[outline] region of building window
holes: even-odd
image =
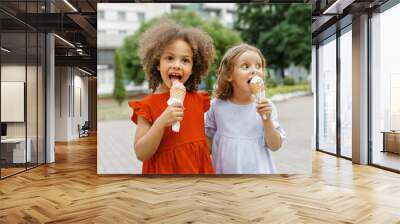
[[[400,46],[398,41],[400,38],[400,34],[396,29],[400,20],[400,3],[379,14],[375,14],[371,19],[371,36],[372,45],[371,65],[372,69],[371,74],[371,119],[372,123],[371,127],[372,141],[372,163],[378,165],[386,167],[400,171],[400,102],[399,98],[400,94],[400,64],[398,58],[398,52],[400,52]]]
[[[226,23],[229,27],[233,27],[233,25],[237,18],[236,19],[237,15],[235,14],[236,13],[229,10],[226,13],[226,19],[225,17]]]
[[[176,12],[181,11],[186,9],[186,6],[182,5],[171,5],[171,12]]]
[[[145,14],[142,12],[138,12],[137,15],[138,20],[140,24],[141,24],[145,22]]]
[[[325,42],[320,45],[318,51],[318,100],[319,110],[318,114],[319,118],[318,127],[318,145],[319,149],[327,152],[336,154],[336,84],[336,36],[334,35]]]
[[[102,70],[104,71],[98,72],[98,76],[99,84],[102,85],[106,84],[106,71]]]
[[[122,11],[118,11],[117,14],[117,19],[120,20],[126,20],[126,13]]]
[[[98,15],[100,20],[104,20],[105,18],[105,12],[103,11],[98,11]]]
[[[351,25],[350,30],[346,32],[344,31],[340,38],[340,117],[341,127],[340,132],[341,136],[340,140],[341,144],[340,151],[341,149],[341,155],[345,157],[352,158],[352,36]]]
[[[101,65],[108,65],[113,66],[114,64],[114,52],[109,50],[99,50],[98,53],[98,64]]]
[[[221,18],[221,10],[212,9],[208,9],[204,11],[206,12],[208,18],[214,18],[212,17]]]

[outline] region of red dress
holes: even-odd
[[[166,127],[159,146],[156,152],[150,159],[143,161],[142,174],[214,174],[210,154],[206,140],[204,124],[204,113],[210,108],[210,99],[207,93],[199,92],[187,92],[184,101],[184,115],[183,119],[180,123],[180,131],[176,133],[172,131],[171,126]],[[148,95],[141,101],[130,101],[129,106],[133,108],[133,114],[131,118],[137,125],[137,116],[141,116],[151,124],[161,115],[166,108],[169,97],[169,92],[164,93],[157,93]]]

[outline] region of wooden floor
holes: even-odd
[[[400,170],[400,154],[393,153],[391,152],[387,152],[375,151],[373,156],[373,160],[374,164],[375,164],[391,168],[396,170]]]
[[[25,167],[21,168],[17,167],[19,168],[3,168],[5,167],[1,168],[1,177],[3,178],[17,173],[25,171],[26,169]]]
[[[313,174],[309,176],[292,175],[288,176],[165,176],[160,177],[122,176],[100,176],[96,174],[96,137],[90,137],[68,144],[57,144],[56,164],[42,166],[0,181],[0,223],[173,223],[349,223],[400,223],[400,175],[369,166],[352,165],[350,161],[336,158],[332,156],[316,152],[313,161]]]
[[[9,167],[12,166],[17,166],[13,164],[8,165],[8,167],[2,167],[1,170],[1,178],[5,178],[9,176],[14,175],[18,173],[26,171],[28,169],[32,169],[38,166],[37,165],[36,163],[26,163],[27,167],[25,167],[25,164],[18,164],[17,167]]]

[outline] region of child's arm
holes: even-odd
[[[211,108],[206,112],[205,121],[205,128],[206,138],[206,142],[208,146],[210,153],[212,153],[212,148],[213,136],[214,136],[217,129],[216,122],[215,123],[214,109],[212,105]]]
[[[212,153],[212,139],[211,139],[207,136],[206,135],[206,140],[209,150],[210,153]]]
[[[282,142],[280,133],[277,131],[272,122],[270,118],[264,121],[263,120],[264,128],[264,137],[267,147],[273,151],[278,151],[276,150],[280,149]]]
[[[157,120],[152,125],[146,120],[140,116],[138,117],[138,121],[135,138],[135,152],[138,159],[142,161],[147,160],[152,157],[157,150],[163,136],[164,130],[166,127],[171,126],[174,122],[178,121],[182,121],[183,117],[183,109],[181,105],[176,104],[167,107]]]
[[[261,114],[259,115],[263,115],[263,114],[267,116],[267,120],[263,120],[264,132],[264,137],[267,147],[273,151],[277,151],[281,147],[282,143],[281,135],[280,134],[276,129],[271,119],[272,110],[272,106],[269,102],[268,100],[262,102],[257,104],[257,112]]]

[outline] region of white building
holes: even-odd
[[[140,26],[144,22],[167,13],[188,8],[196,10],[203,18],[208,19],[214,17],[218,18],[225,26],[232,27],[235,19],[236,5],[232,3],[99,3],[97,7],[98,10],[97,25],[98,73],[98,95],[111,95],[113,91],[114,81],[114,50],[123,45],[123,40],[128,36],[133,34]],[[147,82],[140,86],[136,86],[130,83],[125,86],[128,91],[142,91],[147,89]]]

